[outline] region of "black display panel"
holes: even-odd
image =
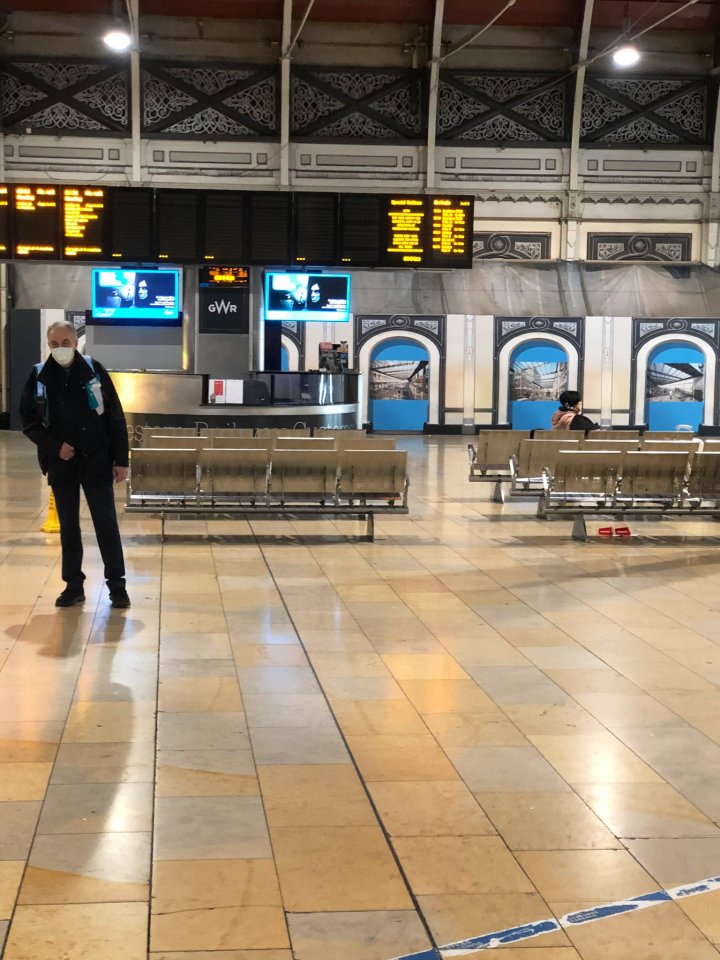
[[[288,193],[253,193],[248,195],[249,207],[249,261],[254,264],[286,264],[290,263],[291,217],[292,194]]]
[[[111,188],[108,192],[108,207],[110,214],[109,220],[110,224],[108,244],[109,260],[152,261],[154,257],[153,226],[153,207],[154,193],[153,189],[119,188]]]
[[[10,256],[11,243],[10,236],[10,188],[4,185],[0,185],[0,258],[6,258]]]
[[[240,287],[220,288],[216,286],[201,286],[199,293],[199,332],[203,334],[216,334],[220,333],[245,334],[249,333],[249,289]]]
[[[201,259],[206,262],[243,263],[247,261],[247,248],[245,240],[245,230],[247,221],[245,195],[238,192],[226,192],[215,191],[204,194],[203,215],[204,227]]]
[[[60,259],[60,188],[56,186],[40,185],[13,185],[12,189],[13,203],[14,241],[14,256],[23,260],[34,259],[47,260]]]
[[[473,236],[474,202],[472,197],[452,196],[440,197],[434,196],[429,199],[429,220],[430,242],[427,246],[426,266],[437,268],[472,268]]]
[[[157,258],[162,261],[193,263],[199,261],[198,214],[198,194],[194,191],[163,190],[156,191],[155,201]]]
[[[374,195],[340,195],[339,264],[351,266],[376,266],[381,262],[380,249],[384,237],[386,197]]]
[[[390,196],[385,198],[386,244],[384,254],[385,265],[400,267],[422,267],[425,260],[427,244],[427,209],[426,198],[419,196]]]
[[[338,196],[333,193],[300,193],[294,195],[294,240],[293,247],[295,263],[317,266],[332,266],[336,264],[337,256]]]
[[[102,187],[73,187],[62,187],[62,207],[63,229],[62,256],[67,259],[78,260],[105,260],[106,212],[107,190]]]

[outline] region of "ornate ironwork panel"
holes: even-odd
[[[142,124],[144,133],[157,136],[208,139],[269,139],[278,136],[278,90],[274,68],[233,64],[199,64],[181,65],[176,63],[143,61],[142,78]]]
[[[356,361],[361,347],[368,340],[380,333],[390,332],[395,333],[400,337],[407,330],[433,341],[443,355],[445,339],[445,317],[440,315],[423,316],[413,315],[354,315],[355,326],[354,337]]]
[[[645,343],[659,336],[669,334],[677,335],[680,340],[685,336],[690,335],[706,341],[720,354],[720,319],[708,318],[675,317],[658,319],[640,318],[634,316],[632,331],[632,349],[634,358]]]
[[[712,124],[710,120],[714,110],[715,89],[706,77],[645,78],[641,77],[599,77],[587,76],[583,99],[581,133],[582,141],[624,146],[642,145],[708,145],[712,140]]]
[[[486,144],[490,143],[517,144],[565,142],[569,136],[569,108],[568,83],[565,78],[541,74],[495,74],[465,71],[443,70],[440,77],[437,125],[438,139],[442,141],[460,140]]]
[[[508,260],[544,260],[550,258],[551,233],[475,233],[473,237],[473,260],[495,259]]]
[[[587,258],[591,260],[608,261],[656,261],[676,263],[689,262],[692,258],[692,234],[645,234],[589,233],[588,238]]]
[[[293,71],[291,86],[291,128],[293,137],[303,139],[341,138],[368,141],[412,141],[421,139],[425,131],[425,110],[423,100],[423,74],[416,70],[353,68],[320,68],[296,67]]]
[[[543,317],[539,316],[523,318],[495,316],[495,347],[494,354],[496,361],[503,346],[509,341],[522,334],[533,333],[542,338],[543,334],[551,333],[571,342],[577,349],[579,356],[583,357],[584,331],[584,317]]]
[[[0,70],[0,107],[2,111],[3,127],[6,132],[72,135],[127,135],[130,119],[129,94],[129,68],[126,62],[91,61],[87,60],[64,61],[53,59],[9,59],[3,61]]]

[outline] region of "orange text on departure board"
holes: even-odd
[[[387,252],[400,255],[403,262],[414,263],[421,263],[424,250],[423,231],[425,216],[425,202],[423,198],[390,198],[388,213],[390,231]]]
[[[15,210],[22,215],[37,215],[43,212],[57,210],[57,188],[45,186],[17,186],[14,193],[15,201]],[[16,244],[16,256],[29,256],[34,253],[46,254],[56,254],[56,245],[52,242],[29,242]]]
[[[472,212],[472,201],[437,197],[432,199],[432,249],[443,255],[463,255],[467,252],[468,236],[468,225]]]
[[[97,234],[98,228],[101,228],[101,219],[105,206],[105,190],[101,188],[65,187],[63,193],[64,256],[75,257],[83,255],[101,255],[103,248]],[[93,232],[96,236],[96,241],[88,240],[88,235],[92,236]]]

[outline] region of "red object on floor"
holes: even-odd
[[[603,527],[598,529],[598,536],[603,537],[613,537],[613,532],[612,527]]]
[[[625,538],[630,537],[631,533],[630,528],[626,526],[615,528],[615,536]]]

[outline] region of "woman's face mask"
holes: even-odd
[[[59,365],[66,368],[70,366],[73,361],[75,350],[71,347],[59,346],[51,349],[51,355]]]

